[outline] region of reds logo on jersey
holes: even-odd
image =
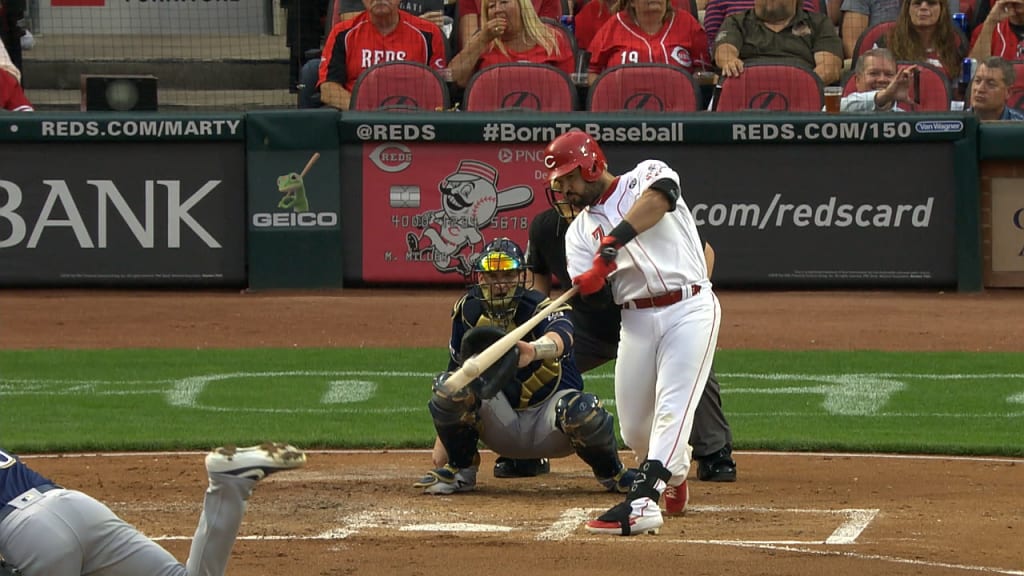
[[[387,50],[378,50],[362,49],[361,56],[362,67],[367,68],[378,63],[399,60],[407,60],[407,52],[403,51]]]
[[[672,51],[670,57],[683,67],[689,68],[693,65],[693,60],[688,50],[681,46],[676,46]]]

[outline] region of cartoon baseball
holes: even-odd
[[[438,187],[441,194],[441,209],[423,213],[418,216],[424,227],[420,235],[411,232],[406,235],[411,257],[418,259],[430,259],[440,272],[458,272],[465,275],[470,273],[474,246],[483,242],[483,237],[480,231],[492,222],[497,213],[529,205],[533,197],[532,187],[526,186],[515,186],[502,190],[498,189],[498,173],[494,167],[476,160],[461,160],[456,170],[439,183]]]

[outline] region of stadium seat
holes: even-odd
[[[790,64],[755,63],[746,65],[740,76],[727,78],[722,82],[722,89],[714,105],[715,110],[721,112],[751,111],[821,112],[824,106],[823,84],[821,80],[814,71],[806,67]]]
[[[576,39],[574,33],[559,21],[548,17],[542,17],[541,21],[556,28],[566,39],[571,47],[574,55],[579,51]]]
[[[900,102],[899,107],[904,110],[909,111],[929,112],[936,111],[949,111],[952,95],[949,79],[942,70],[932,64],[901,61],[896,66],[901,70],[910,66],[917,65],[920,70],[920,96],[916,91],[912,83],[908,96],[911,102]],[[851,74],[844,84],[843,97],[856,91],[856,76]]]
[[[569,112],[577,109],[577,91],[568,74],[561,70],[550,65],[529,63],[506,63],[490,66],[478,71],[470,78],[465,90],[463,100],[465,111],[492,111],[507,110],[553,112]]]
[[[682,68],[665,64],[626,64],[607,69],[599,75],[591,86],[588,95],[587,110],[594,112],[633,111],[662,112],[694,112],[700,109],[701,96],[699,88],[694,78]]]
[[[895,21],[888,21],[886,22],[881,22],[869,27],[862,32],[855,45],[854,52],[851,61],[851,70],[855,67],[857,60],[861,54],[875,47],[876,43],[895,26]]]
[[[420,63],[401,61],[392,61],[374,65],[362,72],[353,87],[350,109],[365,111],[376,110],[399,111],[434,111],[438,109],[444,110],[451,107],[447,87],[442,77],[430,68]]]
[[[1014,83],[1010,88],[1010,92],[1007,103],[1011,107],[1024,112],[1024,61],[1019,60],[1011,62],[1013,63],[1016,78]]]

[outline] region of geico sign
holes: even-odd
[[[111,180],[87,180],[86,184],[94,189],[96,209],[85,211],[88,221],[83,215],[66,180],[42,180],[49,189],[38,214],[28,214],[22,205],[24,194],[18,185],[10,181],[0,180],[0,233],[9,227],[9,234],[0,237],[0,248],[11,248],[26,241],[26,248],[36,248],[44,235],[49,231],[70,229],[81,248],[106,248],[108,243],[108,228],[117,221],[124,224],[142,248],[155,248],[157,239],[157,229],[162,227],[166,230],[166,248],[181,248],[182,227],[189,230],[209,248],[222,248],[221,243],[189,213],[220,184],[221,180],[209,180],[194,192],[183,194],[181,180],[145,180],[144,185],[144,201],[141,221],[133,207]],[[166,202],[166,219],[154,217],[158,193]],[[134,204],[139,204],[138,194],[131,197]],[[77,194],[80,200],[83,196],[80,189]]]
[[[318,212],[288,213],[282,212],[280,213],[255,213],[252,217],[252,226],[262,228],[282,228],[305,227],[332,227],[338,225],[338,214],[331,212]]]

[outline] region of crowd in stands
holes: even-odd
[[[322,59],[306,65],[317,69],[316,81],[306,78],[311,92],[319,91],[321,103],[348,110],[352,91],[362,74],[379,62],[397,60],[417,63],[434,70],[458,103],[482,70],[500,64],[511,85],[530,91],[535,66],[509,64],[541,65],[561,71],[580,97],[571,99],[576,110],[589,110],[586,94],[604,74],[611,77],[616,68],[642,65],[657,78],[645,85],[679,86],[665,74],[684,74],[699,94],[692,110],[782,109],[792,111],[823,110],[825,86],[843,86],[842,112],[930,111],[972,109],[985,118],[1018,119],[1016,108],[1024,108],[1024,0],[575,0],[441,0],[362,0],[362,12],[354,0],[333,0],[331,11],[339,13],[325,40]],[[627,74],[615,74],[624,109],[658,110],[628,97]],[[608,110],[608,84],[602,86],[602,109]],[[756,98],[768,90],[783,95],[782,99]],[[788,97],[791,90],[810,92],[810,98]],[[548,111],[543,105],[523,107]],[[319,104],[308,100],[300,106]]]

